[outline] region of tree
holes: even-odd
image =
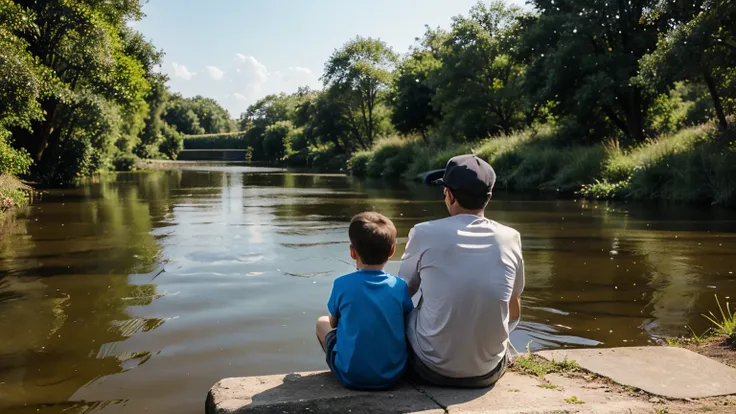
[[[376,117],[376,108],[383,98],[382,94],[390,83],[392,70],[397,61],[397,56],[385,43],[379,40],[357,36],[352,40],[348,42],[340,49],[334,51],[326,64],[323,79],[325,87],[333,88],[344,95],[344,101],[358,121],[360,132],[357,137],[361,147],[368,149],[373,142],[379,121]]]
[[[392,123],[397,130],[404,134],[419,133],[426,141],[429,129],[435,126],[440,118],[440,112],[431,104],[437,90],[430,83],[430,75],[442,67],[440,56],[440,50],[445,39],[448,35],[443,30],[427,28],[425,36],[417,46],[413,47],[408,56],[398,65],[393,78],[390,100],[393,111],[392,116]]]
[[[206,134],[210,134],[230,132],[230,117],[228,111],[221,106],[217,101],[211,98],[207,98],[200,96],[196,96],[187,100],[191,105],[191,109],[198,117],[200,125],[204,130]]]
[[[656,25],[643,19],[644,13],[655,6],[655,0],[532,0],[539,13],[537,21],[528,27],[523,44],[525,53],[533,58],[525,80],[528,92],[536,94],[539,102],[551,101],[555,103],[553,110],[557,115],[569,115],[582,125],[595,125],[602,121],[613,124],[622,134],[628,144],[643,141],[647,109],[657,94],[630,80],[638,74],[640,58],[656,48],[657,35]]]
[[[727,128],[727,111],[733,111],[736,85],[736,29],[736,9],[731,2],[723,0],[675,0],[662,2],[648,16],[651,22],[658,25],[661,33],[656,49],[641,59],[642,80],[668,85],[677,80],[701,81],[706,84],[714,107],[719,127],[724,132]]]
[[[180,132],[185,135],[197,135],[204,134],[205,130],[200,124],[200,119],[194,111],[190,102],[182,97],[180,94],[173,94],[166,104],[162,119],[169,124],[173,126]]]
[[[280,121],[272,125],[269,125],[263,135],[263,151],[268,160],[275,160],[279,161],[283,159],[286,151],[286,139],[293,131],[293,124],[289,121]]]
[[[27,103],[29,111],[19,111],[23,119],[12,127],[15,145],[26,148],[36,162],[36,172],[45,177],[64,178],[105,165],[115,150],[115,143],[120,148],[129,148],[143,124],[142,120],[147,111],[145,98],[150,88],[147,78],[148,62],[138,53],[145,42],[142,38],[134,39],[126,25],[127,21],[139,19],[142,15],[140,2],[126,0],[96,1],[64,1],[0,0],[0,12],[3,16],[1,40],[15,56],[0,64],[7,68],[7,62],[15,66],[14,73],[38,74],[28,78],[26,93],[16,89],[10,102],[20,100]],[[92,138],[82,126],[91,126],[91,130],[102,131],[101,135]],[[61,164],[69,167],[69,171],[62,172]],[[11,76],[15,81],[23,77]],[[156,61],[155,54],[150,61]]]
[[[451,33],[440,52],[442,68],[433,72],[431,82],[438,89],[432,104],[442,112],[442,129],[450,134],[463,136],[468,139],[477,139],[502,133],[508,134],[523,123],[523,101],[519,91],[525,68],[512,53],[513,46],[519,42],[514,30],[521,14],[518,8],[505,6],[503,2],[494,2],[489,6],[479,3],[472,8],[468,17],[459,16],[454,19]]]

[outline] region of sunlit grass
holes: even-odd
[[[713,332],[718,335],[727,336],[731,336],[736,335],[736,317],[731,310],[730,304],[727,300],[724,308],[721,304],[717,295],[715,295],[717,306],[719,311],[718,315],[711,311],[710,310],[708,315],[702,314],[707,319],[714,325]]]

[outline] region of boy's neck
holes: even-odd
[[[385,265],[386,264],[374,265],[367,265],[365,264],[357,263],[356,266],[358,270],[382,271]]]

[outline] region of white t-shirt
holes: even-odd
[[[477,215],[458,215],[444,219],[418,224],[411,230],[399,273],[400,277],[408,283],[411,291],[419,285],[419,290],[414,299],[416,307],[409,317],[407,328],[408,341],[421,361],[438,374],[454,378],[476,377],[487,374],[495,368],[507,351],[509,335],[509,301],[512,296],[520,296],[524,287],[524,266],[521,251],[520,233],[513,229]]]

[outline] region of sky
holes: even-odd
[[[321,87],[320,76],[331,53],[356,35],[378,38],[386,42],[397,53],[404,54],[425,31],[425,26],[449,28],[453,16],[466,13],[478,0],[205,0],[150,0],[144,7],[145,19],[131,24],[165,53],[161,71],[169,75],[171,90],[187,97],[198,95],[214,98],[230,112],[231,117],[236,118],[251,104],[270,93],[295,92],[299,86]],[[523,0],[512,0],[518,5],[523,5]]]

